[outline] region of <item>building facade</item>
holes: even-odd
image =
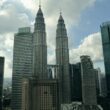
[[[22,80],[23,76],[32,76],[32,58],[33,60],[32,55],[33,57],[32,52],[32,40],[33,42],[32,34],[29,27],[25,27],[27,28],[20,28],[17,34],[15,34],[14,39],[14,46],[13,61],[13,69],[12,84],[12,110],[21,110],[22,100],[21,102],[22,98]]]
[[[59,98],[57,97],[59,97],[58,90],[58,80],[53,79],[45,80],[43,79],[42,81],[40,78],[40,80],[36,77],[30,77],[32,78],[25,79],[23,80],[22,93],[23,93],[22,98],[22,110],[42,110],[40,109],[45,110],[59,110],[59,101],[58,103]]]
[[[33,54],[33,58],[34,56],[33,61],[34,65],[33,63],[33,68],[34,72],[33,70],[34,75],[38,77],[38,79],[47,79],[48,75],[47,77],[47,48],[46,37],[45,24],[43,14],[41,8],[40,6],[35,20],[34,30],[33,37],[33,48],[34,46]]]
[[[105,67],[106,78],[107,86],[107,93],[109,98],[110,96],[110,50],[109,52],[110,48],[110,22],[106,22],[102,24],[101,27],[102,40],[103,50],[104,59]]]
[[[81,58],[81,73],[82,77],[81,75],[82,79],[82,97],[83,101],[82,101],[84,105],[97,105],[97,101],[96,88],[96,72],[93,67],[93,64],[90,57],[88,56],[83,56],[79,57]]]
[[[109,52],[110,48],[110,22],[106,22],[104,23],[100,26],[101,30],[102,39],[103,53],[104,59],[105,69],[106,83],[107,91],[106,104],[106,108],[107,106],[106,110],[109,110],[110,108],[110,50]]]
[[[35,26],[33,36],[33,73],[32,77],[28,78],[27,76],[23,81],[22,90],[23,95],[22,96],[22,110],[59,110],[59,93],[58,88],[59,90],[58,84],[58,80],[54,78],[52,78],[52,72],[49,68],[49,71],[46,70],[48,70],[47,61],[47,50],[46,39],[45,24],[43,14],[40,5],[35,22]]]
[[[3,108],[3,85],[4,73],[4,59],[5,61],[4,57],[0,57],[0,110],[4,109]]]
[[[81,103],[82,99],[82,91],[81,78],[81,63],[76,63],[78,64],[71,64],[69,65],[70,71],[70,83],[71,87],[70,85],[71,89],[71,100],[74,101],[80,101]]]
[[[106,83],[105,74],[103,72],[102,74],[100,68],[97,68],[96,71],[96,76],[97,90],[97,96],[100,97],[106,97],[107,96]]]
[[[68,44],[68,40],[67,33],[65,25],[64,20],[61,14],[60,15],[57,26],[56,35],[56,63],[58,66],[58,73],[59,85],[59,89],[60,99],[59,99],[61,104],[66,103],[70,103],[71,99],[71,97],[70,82],[69,67],[69,53]]]

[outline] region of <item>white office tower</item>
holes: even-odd
[[[24,27],[26,28],[20,28],[18,32],[18,33],[15,34],[14,39],[14,44],[13,59],[13,69],[12,84],[12,110],[21,110],[22,103],[21,99],[22,101],[22,80],[23,76],[27,76],[27,77],[32,75],[32,34],[29,27]]]

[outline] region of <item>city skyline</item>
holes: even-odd
[[[92,25],[89,21],[88,24],[89,26],[86,23],[85,26],[86,27],[92,26],[91,27],[87,32],[86,29],[82,32],[83,28],[82,27],[85,22],[85,20],[83,23],[80,21],[84,20],[84,13],[85,14],[89,16],[88,12],[93,12],[90,14],[93,14],[94,10],[97,9],[97,6],[102,7],[100,6],[106,2],[107,5],[107,0],[105,2],[102,0],[98,0],[97,2],[94,0],[85,1],[85,0],[80,2],[82,7],[79,7],[82,9],[77,9],[77,6],[80,4],[76,1],[69,0],[68,3],[72,3],[69,8],[64,5],[67,1],[63,0],[62,1],[58,3],[58,5],[56,8],[56,10],[51,6],[57,2],[53,1],[54,2],[46,1],[42,1],[42,8],[44,12],[44,15],[46,19],[47,30],[48,50],[49,54],[48,55],[48,62],[49,64],[54,63],[55,59],[54,51],[55,47],[55,36],[57,21],[60,11],[59,12],[61,6],[62,10],[62,13],[65,19],[67,26],[69,41],[70,55],[70,59],[71,63],[75,63],[79,60],[79,56],[83,54],[86,54],[91,56],[94,61],[100,61],[102,62],[102,54],[101,49],[102,51],[101,44],[100,27],[101,23],[110,19],[107,19],[108,15],[102,20],[99,19],[100,23],[98,25],[98,22],[94,28],[95,29],[91,29],[93,24]],[[33,24],[34,18],[38,8],[38,0],[35,1],[29,0],[30,4],[29,2],[28,6],[26,0],[16,1],[16,2],[12,0],[6,1],[8,0],[1,0],[0,5],[1,9],[0,14],[1,21],[5,20],[6,24],[3,27],[1,22],[1,27],[2,27],[0,36],[2,42],[0,46],[2,45],[0,53],[1,53],[1,56],[5,56],[6,58],[5,73],[5,77],[11,77],[12,60],[13,34],[16,33],[18,28],[21,27],[29,26],[34,27],[32,26]],[[98,63],[100,68],[102,68],[102,64],[103,63]],[[73,14],[71,14],[73,7],[76,12],[76,14],[73,10]],[[90,20],[93,22],[92,17]],[[12,18],[13,22],[10,22]],[[19,17],[15,19],[14,17],[18,17],[17,16]],[[96,11],[96,13],[100,10]],[[103,12],[102,15],[104,14]],[[54,20],[55,22],[52,21]],[[8,25],[7,27],[5,26]],[[50,30],[51,27],[51,32]],[[5,36],[4,38],[2,37]],[[83,36],[88,36],[86,37]]]

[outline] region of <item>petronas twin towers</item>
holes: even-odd
[[[70,102],[70,98],[71,100],[70,93],[70,84],[69,67],[69,57],[68,40],[67,33],[65,25],[64,20],[61,14],[60,15],[57,26],[56,35],[56,63],[58,67],[58,77],[57,77],[59,89],[58,92],[59,97],[58,100],[59,104],[71,103]],[[34,32],[34,52],[33,50],[34,58],[34,75],[40,80],[48,80],[47,69],[47,48],[46,39],[45,24],[43,14],[40,6],[39,8],[36,19],[35,23]]]
[[[57,73],[57,77],[50,79],[48,78],[47,63],[47,47],[46,38],[45,23],[41,7],[40,5],[35,21],[34,27],[34,31],[35,32],[31,33],[30,28],[21,28],[17,34],[15,34],[14,45],[13,67],[12,91],[12,110],[59,110],[61,106],[61,104],[69,103],[71,102],[70,89],[70,85],[69,66],[69,57],[68,40],[67,33],[65,25],[64,20],[61,14],[60,15],[57,26],[56,35],[56,59]]]

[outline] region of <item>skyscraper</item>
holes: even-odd
[[[35,20],[34,30],[33,37],[33,44],[34,50],[33,49],[34,60],[33,58],[34,65],[33,63],[34,69],[34,75],[38,77],[38,79],[47,79],[47,75],[48,77],[47,72],[47,46],[46,39],[45,24],[43,14],[41,8],[41,6],[39,6],[39,8],[36,19]]]
[[[76,63],[78,64],[71,64],[69,65],[70,71],[70,80],[71,84],[70,82],[71,88],[71,100],[74,101],[80,101],[81,103],[82,99],[82,91],[81,78],[81,63]]]
[[[93,64],[90,57],[88,56],[83,56],[79,57],[81,58],[81,67],[82,81],[82,94],[83,104],[86,105],[97,105],[96,89],[96,73],[94,72],[96,72],[93,67]]]
[[[32,77],[29,78],[25,80],[23,80],[23,86],[22,90],[24,95],[23,94],[22,101],[23,101],[22,106],[22,110],[30,109],[31,110],[57,110],[59,109],[58,96],[59,96],[58,91],[58,83],[57,79],[53,79],[48,77],[47,68],[47,50],[46,39],[45,24],[43,14],[40,5],[35,22],[35,24],[33,36],[33,48],[34,46],[33,53],[33,70],[34,68]]]
[[[106,78],[107,86],[107,92],[109,99],[110,97],[110,22],[106,22],[102,24],[101,27],[102,40],[103,50],[104,59],[105,67]]]
[[[65,25],[64,20],[61,14],[60,15],[57,26],[56,35],[56,63],[58,66],[58,73],[59,85],[60,103],[69,103],[71,99],[70,94],[70,83],[69,68],[69,53],[68,44],[68,40],[67,33]]]
[[[2,101],[3,93],[3,84],[4,72],[4,57],[0,57],[0,110],[4,109],[2,108],[3,106],[3,102],[2,104],[3,99]]]
[[[32,34],[29,27],[25,27],[27,28],[20,28],[17,34],[15,34],[14,39],[14,47],[13,62],[13,69],[12,84],[12,110],[21,110],[22,100],[21,102],[22,98],[22,80],[23,76],[32,76],[32,43],[33,37],[32,39]]]

